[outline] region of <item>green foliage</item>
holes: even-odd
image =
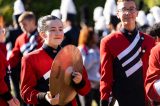
[[[156,5],[160,5],[160,0],[144,0],[145,4],[150,8]]]
[[[12,23],[11,18],[12,20],[12,15],[13,11],[12,6],[13,8],[13,2],[15,1],[11,0],[0,0],[0,15],[1,13],[4,17],[4,21],[5,19],[6,24],[11,23]]]
[[[57,9],[61,7],[60,6],[61,0],[22,0],[24,1],[25,9],[29,11],[33,11],[36,15],[38,19],[41,16],[45,15],[50,14],[53,9]],[[15,0],[0,0],[0,12],[3,16],[4,15],[6,23],[8,24],[6,25],[11,24],[12,24],[12,20],[13,8],[13,4]],[[92,21],[93,9],[97,6],[104,6],[104,4],[106,0],[93,0],[95,1],[91,0],[75,0],[76,2],[76,6],[78,14],[78,15],[77,19],[80,20],[80,7],[85,4],[88,4],[90,13],[89,16],[91,20],[92,23]]]
[[[53,9],[55,9],[59,8],[60,4],[60,0],[29,0],[26,2],[25,3],[26,10],[29,10],[34,12],[37,16],[38,17],[48,14],[50,14]]]
[[[90,23],[88,24],[93,25],[93,14],[94,8],[98,7],[96,6],[100,6],[104,7],[106,0],[76,0],[76,4],[75,4],[77,8],[78,14],[77,20],[80,22],[80,11],[83,5],[87,5],[89,8],[89,15]]]
[[[22,0],[24,1],[25,9],[31,11],[33,11],[36,15],[38,19],[41,16],[45,15],[50,14],[53,9],[57,9],[60,8],[60,4],[61,0]],[[82,5],[87,4],[89,7],[89,15],[91,25],[93,22],[93,11],[95,7],[100,6],[104,7],[106,0],[75,0],[76,4],[76,9],[77,7],[78,16],[77,18],[80,22],[80,10],[82,6]],[[0,14],[2,14],[3,15],[7,25],[10,24],[12,24],[13,5],[13,4],[15,0],[0,0]],[[145,4],[143,8],[143,9],[147,8],[146,9],[149,7],[152,7],[154,5],[160,5],[160,0],[144,0]],[[137,4],[138,3],[142,0],[136,0]]]

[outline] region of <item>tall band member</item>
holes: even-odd
[[[60,45],[63,39],[64,35],[63,29],[63,25],[60,19],[56,17],[51,15],[46,15],[48,16],[41,17],[38,22],[38,29],[41,36],[44,40],[44,42],[43,46],[39,49],[32,52],[26,55],[22,58],[21,78],[21,85],[20,87],[21,91],[21,95],[25,102],[36,105],[41,106],[46,106],[57,105],[59,100],[59,96],[57,95],[56,95],[52,98],[49,92],[49,79],[51,66],[54,59],[57,53],[60,51],[61,47]],[[81,75],[79,72],[75,72],[75,77],[73,77],[74,87],[78,94],[85,95],[89,92],[90,88],[90,83],[88,79],[87,74],[85,69],[83,69]],[[76,106],[76,99],[73,99],[71,102],[66,105],[67,106]],[[65,57],[64,60],[65,62]]]
[[[119,104],[119,106],[145,106],[148,104],[148,100],[145,95],[144,84],[144,80],[148,66],[148,60],[151,48],[153,47],[155,43],[154,39],[147,35],[138,31],[136,27],[136,23],[135,21],[138,13],[135,1],[133,0],[118,0],[117,3],[117,17],[121,20],[122,26],[119,32],[112,33],[101,40],[100,48],[101,68],[100,93],[101,91],[101,106],[107,106],[111,93],[117,100]]]

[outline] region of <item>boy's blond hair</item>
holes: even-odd
[[[26,11],[22,13],[18,19],[18,22],[22,22],[22,21],[27,19],[28,20],[36,20],[34,13],[30,11]]]

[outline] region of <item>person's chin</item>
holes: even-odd
[[[56,44],[59,45],[63,42],[61,41],[56,41]]]

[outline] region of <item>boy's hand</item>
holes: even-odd
[[[52,105],[58,105],[59,101],[59,94],[55,95],[55,97],[53,99],[50,92],[47,92],[46,96],[45,97],[46,100]]]
[[[9,105],[10,106],[20,106],[20,103],[18,99],[16,98],[12,98],[11,100],[7,101]]]
[[[81,82],[82,78],[82,77],[81,73],[74,71],[73,70],[72,75],[73,79],[72,79],[75,84],[79,84]]]

